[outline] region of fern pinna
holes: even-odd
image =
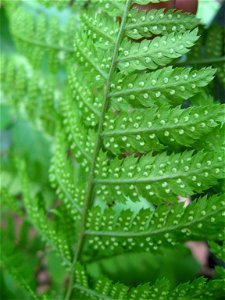
[[[179,247],[187,241],[207,240],[215,254],[222,260],[220,251],[223,247],[225,219],[225,205],[224,196],[218,187],[224,180],[224,105],[212,100],[206,87],[213,81],[217,69],[200,63],[193,68],[187,54],[199,39],[198,28],[199,20],[193,15],[181,11],[157,9],[138,11],[133,4],[140,4],[164,2],[157,0],[129,0],[113,1],[95,0],[83,2],[41,0],[41,4],[47,7],[55,4],[59,10],[78,5],[81,16],[72,17],[65,34],[57,22],[38,17],[34,26],[24,7],[18,7],[17,14],[13,14],[9,5],[10,25],[18,50],[26,57],[32,71],[19,67],[20,73],[29,79],[28,83],[24,80],[24,91],[28,98],[24,108],[31,119],[30,101],[36,99],[39,89],[43,95],[42,103],[49,101],[47,112],[53,113],[54,125],[50,127],[45,111],[37,117],[42,120],[44,129],[54,138],[55,145],[51,162],[49,179],[61,206],[45,211],[46,192],[32,196],[24,162],[18,159],[16,163],[23,193],[23,201],[29,221],[60,258],[67,269],[66,293],[49,291],[43,297],[54,299],[133,299],[223,299],[225,278],[223,268],[218,268],[216,277],[209,282],[203,277],[174,286],[168,279],[159,277],[154,283],[144,282],[135,286],[117,282],[101,272],[101,276],[92,276],[90,269],[91,264],[118,256],[155,254]],[[22,78],[16,75],[15,64],[8,58],[3,61],[3,75],[17,83]],[[36,84],[41,76],[36,69],[42,64],[46,64],[52,75],[41,84]],[[178,196],[189,197],[202,194],[188,206],[178,202]],[[3,91],[7,99],[18,100],[9,90],[6,82]],[[4,189],[3,198],[9,206],[16,203]],[[48,85],[48,80],[54,84],[47,97],[42,88]],[[32,45],[36,52],[27,51],[27,44],[32,44],[31,31],[36,36]],[[10,262],[6,257],[2,265],[7,268]],[[81,23],[72,30],[74,20]],[[18,29],[21,20],[25,20],[25,25]],[[62,82],[59,76],[62,72],[66,76]],[[76,44],[71,48],[71,38]],[[60,81],[62,88],[57,90]]]

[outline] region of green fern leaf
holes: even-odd
[[[71,99],[68,94],[65,98],[62,104],[62,112],[64,117],[63,122],[67,136],[74,154],[76,158],[82,165],[84,167],[88,170],[88,167],[91,161],[91,154],[93,153],[93,149],[95,138],[95,131],[90,131],[88,132],[86,128],[81,124],[80,119],[76,105],[73,105]],[[73,110],[70,109],[73,107]]]
[[[111,0],[104,1],[106,0],[92,0],[91,3],[93,5],[92,9],[94,10],[98,9],[98,10],[107,14],[111,17],[113,18],[117,18],[122,15],[125,7],[125,1],[123,0],[119,0],[115,1]]]
[[[118,58],[118,66],[122,72],[126,74],[136,70],[155,69],[159,66],[164,66],[170,63],[174,59],[179,57],[188,52],[190,47],[192,47],[198,38],[196,29],[191,32],[187,31],[183,33],[173,33],[167,34],[161,37],[155,37],[152,41],[144,40],[141,42],[136,44],[125,40],[120,49],[120,54]],[[130,49],[124,51],[122,49]]]
[[[34,229],[30,227],[29,224],[20,217],[19,219],[14,218],[10,215],[8,215],[8,221],[7,219],[3,227],[1,229],[1,242],[2,240],[1,249],[1,253],[0,264],[3,271],[8,273],[17,284],[19,286],[26,292],[26,296],[32,299],[39,299],[35,292],[36,287],[35,272],[37,269],[40,262],[40,258],[36,254],[42,246],[42,244],[39,237],[35,234],[32,238],[30,232]],[[19,221],[21,221],[19,227],[18,225]],[[26,246],[24,249],[24,244]]]
[[[223,85],[225,87],[224,73],[225,67],[224,44],[224,36],[225,38],[224,30],[223,26],[213,25],[207,29],[201,30],[202,35],[197,44],[195,45],[187,56],[187,63],[191,64],[196,66],[204,64],[210,64],[217,67],[217,73],[216,75]]]
[[[96,184],[97,194],[103,194],[102,197],[106,202],[115,198],[115,201],[125,201],[126,198],[130,197],[132,201],[138,201],[139,197],[141,196],[154,203],[158,203],[163,200],[172,200],[176,199],[176,195],[187,196],[192,195],[196,192],[201,192],[217,183],[219,179],[223,178],[224,174],[223,165],[223,153],[219,154],[207,153],[200,151],[194,155],[192,151],[184,151],[186,152],[168,155],[164,152],[155,156],[150,153],[139,158],[134,156],[128,157],[122,160],[117,158],[107,163],[105,156],[103,154],[99,157],[98,168],[95,172],[96,176],[95,182]]]
[[[103,59],[102,58],[100,54],[102,52],[96,48],[93,42],[89,39],[86,38],[88,37],[84,34],[80,34],[76,39],[75,49],[77,61],[80,63],[80,67],[82,71],[87,76],[88,74],[88,84],[91,86],[99,86],[106,80],[108,71],[109,71],[110,66],[107,60],[107,58]],[[94,81],[91,79],[95,79]]]
[[[149,209],[142,210],[136,215],[131,211],[127,210],[122,212],[118,215],[110,209],[105,209],[103,215],[99,207],[93,208],[90,212],[88,217],[86,234],[88,237],[88,249],[93,248],[96,256],[98,251],[99,255],[108,256],[115,254],[123,253],[131,251],[149,251],[158,252],[160,248],[167,247],[173,247],[182,242],[190,240],[197,240],[207,238],[208,240],[221,238],[222,233],[217,230],[224,226],[224,215],[225,211],[224,206],[223,196],[212,196],[209,200],[205,197],[193,202],[185,209],[182,203],[176,204],[171,207],[157,207],[154,212]]]
[[[28,294],[31,299],[39,300],[37,299],[39,299],[35,293],[30,286],[29,282],[26,281],[24,277],[21,276],[20,271],[16,268],[14,264],[15,262],[12,263],[4,254],[1,254],[1,266],[7,270],[7,271],[14,279]]]
[[[198,25],[198,20],[193,15],[186,13],[182,13],[179,11],[173,12],[175,11],[170,10],[164,13],[164,10],[161,9],[159,10],[152,9],[147,13],[143,11],[138,12],[134,9],[129,12],[128,17],[127,23],[125,28],[126,32],[126,35],[134,39],[139,39],[143,37],[149,37],[162,34],[163,35],[172,32],[185,32],[185,30],[191,30]]]
[[[7,189],[1,186],[0,189],[0,199],[1,207],[5,209],[9,209],[18,215],[20,215],[22,212],[18,202],[16,198],[11,195],[10,195],[9,191],[5,190]],[[3,209],[2,211],[4,211]]]
[[[48,20],[43,13],[38,15],[35,20],[28,11],[21,7],[19,7],[11,16],[10,24],[11,26],[11,30],[18,48],[29,60],[36,68],[42,63],[45,56],[47,56],[49,66],[52,71],[57,71],[59,67],[63,66],[65,62],[68,63],[71,59],[74,51],[72,46],[72,42],[74,37],[74,28],[77,28],[77,17],[73,16],[68,21],[68,25],[62,27],[56,17]]]
[[[78,76],[77,77],[77,73],[79,73],[79,68],[74,68],[71,72],[71,73],[68,79],[69,79],[69,83],[71,87],[71,90],[74,102],[76,102],[79,109],[82,112],[81,115],[83,122],[89,127],[95,127],[99,120],[101,109],[102,108],[101,93],[100,96],[98,92],[99,91],[90,89],[86,82],[84,80],[80,80]]]
[[[1,71],[0,75],[2,84],[1,89],[4,101],[11,104],[16,109],[26,115],[26,117],[39,127],[45,130],[49,134],[53,134],[55,130],[55,120],[58,115],[58,109],[57,107],[59,103],[61,94],[60,91],[60,84],[57,89],[55,79],[50,77],[43,79],[40,72],[34,72],[29,63],[20,56],[16,56],[12,58],[2,55],[0,61]]]
[[[210,242],[209,245],[210,245],[210,249],[216,256],[216,257],[220,259],[224,262],[225,262],[225,250],[224,239],[223,242],[220,242],[224,244],[222,245],[220,245],[214,242]]]
[[[146,283],[130,289],[126,286],[118,283],[114,283],[107,278],[103,277],[95,282],[93,288],[88,286],[87,281],[88,279],[86,273],[80,265],[77,265],[76,272],[76,280],[77,282],[74,286],[75,291],[77,292],[76,296],[82,299],[86,296],[90,299],[97,299],[112,300],[114,299],[123,300],[127,299],[132,300],[138,299],[143,300],[151,300],[158,299],[167,300],[180,299],[191,299],[195,300],[200,299],[220,299],[219,297],[224,294],[222,290],[224,282],[223,280],[215,280],[214,284],[209,283],[203,278],[199,278],[191,282],[181,284],[173,288],[167,279],[163,279],[159,280],[153,285]]]
[[[99,14],[99,21],[95,20],[97,19],[89,13],[85,13],[81,15],[81,19],[83,23],[82,26],[87,33],[88,37],[91,37],[96,44],[100,47],[104,49],[108,49],[108,47],[112,47],[115,43],[117,34],[118,34],[119,28],[118,24],[114,23],[111,22],[107,15],[103,13]]]
[[[215,128],[213,131],[208,134],[207,134],[205,139],[195,143],[194,146],[194,148],[198,150],[203,148],[207,149],[206,148],[210,151],[218,152],[223,151],[224,153],[225,149],[225,142],[224,138],[225,134],[225,127],[223,124],[223,126]]]
[[[132,110],[129,112],[121,112],[117,115],[113,113],[108,113],[105,118],[103,135],[105,147],[115,154],[119,154],[121,150],[127,153],[137,152],[144,153],[151,150],[158,150],[162,149],[166,146],[174,148],[176,144],[179,145],[189,146],[206,134],[211,132],[216,127],[224,122],[224,106],[217,104],[212,104],[207,106],[193,107],[185,109],[175,108],[171,109],[162,106],[158,109],[145,109],[140,115],[140,110]]]
[[[49,174],[50,183],[54,191],[46,182],[37,189],[32,188],[30,168],[19,158],[16,164],[20,180],[19,192],[25,219],[34,225],[36,232],[56,253],[67,267],[70,273],[65,299],[160,299],[165,300],[180,299],[220,299],[224,280],[222,273],[210,282],[200,278],[192,282],[174,286],[167,280],[161,278],[151,285],[140,278],[141,285],[135,286],[130,279],[129,286],[98,276],[106,273],[101,264],[105,257],[108,261],[117,254],[134,255],[162,253],[166,247],[170,251],[190,240],[207,241],[218,251],[215,241],[223,239],[225,204],[220,185],[223,180],[224,141],[222,137],[224,130],[224,106],[213,102],[209,88],[205,88],[214,78],[216,70],[208,66],[208,57],[203,69],[198,68],[201,63],[196,62],[193,70],[186,55],[198,39],[196,26],[199,22],[193,15],[174,10],[163,10],[137,11],[136,4],[148,4],[150,0],[94,0],[90,1],[41,0],[34,2],[18,1],[18,5],[9,5],[6,11],[17,50],[26,58],[12,54],[12,58],[3,58],[1,77],[4,82],[1,91],[4,101],[12,104],[16,109],[26,113],[35,125],[41,124],[52,136],[52,159]],[[205,192],[209,188],[218,195],[199,198],[186,207],[178,201],[178,195],[188,197]],[[18,264],[20,256],[13,255],[12,236],[9,234],[5,254],[9,254],[10,264],[20,271]],[[55,288],[54,282],[49,289],[50,298],[62,298],[64,291],[50,291]],[[27,243],[25,227],[19,241],[20,246]],[[4,200],[10,207],[14,200],[7,193]],[[212,57],[218,63],[221,57]],[[45,74],[54,71],[54,77]],[[152,4],[164,1],[151,0]],[[208,55],[218,55],[211,51]]]
[[[52,186],[57,189],[56,191],[60,198],[63,199],[66,204],[68,209],[76,209],[80,214],[82,205],[83,207],[84,195],[84,186],[80,181],[78,185],[78,183],[75,176],[79,175],[75,173],[71,164],[71,162],[68,158],[69,154],[68,154],[62,132],[58,132],[58,136],[55,153],[53,157],[51,166],[50,171],[50,176],[49,176]],[[76,213],[74,217],[77,217]],[[63,170],[62,168],[63,165]]]
[[[121,74],[114,78],[114,81],[111,86],[111,92],[109,96],[112,100],[112,105],[116,108],[121,108],[121,104],[128,103],[132,106],[139,104],[146,107],[150,107],[154,104],[161,105],[167,103],[177,104],[182,103],[181,100],[187,99],[199,92],[201,88],[205,86],[213,79],[216,70],[209,68],[205,68],[198,71],[194,71],[190,68],[178,68],[166,67],[153,72],[143,74],[124,77]]]
[[[57,223],[50,222],[44,209],[40,204],[40,199],[36,196],[35,198],[31,198],[29,191],[29,181],[27,177],[25,169],[25,165],[23,161],[18,161],[17,165],[22,187],[23,189],[24,203],[29,220],[42,235],[45,240],[53,246],[53,247],[60,255],[64,260],[66,264],[70,264],[71,260],[71,252],[70,245],[68,242],[68,232],[64,230],[65,224],[60,222],[55,222]],[[69,207],[70,211],[74,210],[72,213],[73,219],[77,212],[73,207]],[[75,232],[74,228],[70,228],[73,233],[73,237]],[[61,218],[62,221],[67,219]],[[57,226],[57,224],[60,225],[62,226]],[[75,225],[73,222],[73,226]]]

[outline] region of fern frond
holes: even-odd
[[[95,44],[90,40],[92,39],[87,39],[87,36],[83,33],[76,37],[75,50],[77,61],[80,65],[80,67],[82,71],[87,77],[87,83],[91,86],[100,86],[106,80],[108,71],[109,71],[110,66],[109,61],[110,63],[110,56],[105,58],[102,58],[102,56],[103,52],[95,46]],[[95,79],[93,82],[93,78]]]
[[[21,222],[20,227],[17,220],[11,218],[10,214],[1,229],[1,251],[0,264],[3,271],[8,273],[17,284],[20,287],[25,291],[27,296],[32,299],[39,299],[35,292],[36,286],[35,273],[37,269],[40,262],[40,258],[35,254],[41,249],[42,245],[40,240],[37,235],[31,236],[30,234],[32,229],[27,222],[20,218]]]
[[[154,203],[158,203],[163,200],[172,200],[176,199],[176,195],[187,196],[193,195],[196,192],[201,192],[217,183],[219,179],[223,178],[224,174],[223,165],[223,152],[214,154],[215,153],[200,151],[194,155],[192,151],[184,151],[183,153],[171,154],[162,153],[155,156],[150,153],[144,156],[139,157],[131,156],[121,160],[117,158],[107,163],[104,153],[98,159],[98,164],[95,173],[96,177],[95,182],[98,195],[104,193],[102,197],[106,201],[112,201],[113,198],[116,201],[124,201],[128,196],[133,201],[138,201],[138,197],[143,197]]]
[[[33,123],[42,128],[49,134],[53,134],[55,129],[55,120],[58,114],[58,107],[61,94],[60,91],[60,85],[57,87],[55,80],[51,77],[46,78],[44,79],[40,73],[34,72],[26,60],[19,56],[9,57],[1,55],[0,64],[1,62],[0,70],[1,68],[1,90],[3,94],[3,100],[13,106],[18,111],[25,113],[26,117]]]
[[[79,68],[73,68],[70,75],[69,76],[69,83],[71,88],[71,92],[73,96],[73,101],[75,101],[81,113],[82,120],[83,120],[85,124],[89,127],[94,127],[98,123],[102,106],[101,95],[98,95],[98,91],[90,89],[86,82],[82,80],[76,75],[79,74]]]
[[[223,27],[218,25],[212,25],[211,27],[204,30],[202,30],[202,35],[198,42],[192,49],[188,55],[187,62],[192,65],[196,66],[204,64],[211,64],[217,68],[217,74],[215,74],[225,88],[224,72],[225,68],[224,44],[225,38],[225,32]]]
[[[218,25],[212,25],[207,31],[205,41],[206,49],[205,47],[205,52],[206,56],[211,58],[214,57],[221,57],[223,53],[224,47],[224,43],[223,45],[225,31],[223,27]]]
[[[156,69],[160,66],[164,66],[170,63],[174,59],[179,57],[187,53],[194,44],[198,38],[197,34],[197,30],[190,31],[192,32],[187,31],[183,33],[172,33],[164,35],[161,37],[155,37],[152,41],[144,40],[139,43],[134,43],[130,41],[126,40],[122,44],[120,49],[120,53],[118,57],[118,66],[122,72],[126,74],[136,70],[152,69]],[[123,49],[128,49],[124,51]]]
[[[91,1],[92,7],[90,7],[94,10],[98,9],[100,12],[104,12],[105,13],[110,17],[114,18],[118,18],[118,16],[122,16],[125,6],[125,1],[123,0],[116,0],[118,1],[110,0],[106,0],[108,1],[102,0],[93,0]]]
[[[75,176],[79,175],[75,171],[74,173],[75,166],[72,165],[72,160],[69,160],[68,156],[69,156],[68,150],[66,146],[62,132],[58,131],[58,134],[56,144],[56,148],[52,159],[49,178],[53,187],[56,188],[56,192],[60,198],[64,200],[68,209],[76,209],[80,214],[82,205],[83,207],[84,195],[84,185],[79,181],[79,185]],[[74,184],[77,183],[77,186]]]
[[[88,6],[89,2],[89,0],[37,0],[37,2],[46,7],[49,8],[53,7],[58,9],[59,10],[64,10],[69,9],[73,12],[78,14],[85,6]]]
[[[16,260],[13,260],[13,262],[3,253],[1,253],[1,259],[0,264],[12,277],[19,285],[21,287],[26,291],[31,299],[39,300],[37,299],[39,299],[30,285],[29,282],[26,281],[25,277],[21,276],[20,269],[19,271],[19,266],[15,266],[15,264]],[[18,256],[17,258],[17,263],[18,261]],[[21,261],[20,259],[20,263],[21,265]],[[27,262],[28,261],[24,262],[27,263]]]
[[[26,64],[22,61],[16,59],[11,59],[6,56],[2,55],[1,54],[0,64],[1,88],[3,95],[8,96],[8,101],[16,106],[20,100],[20,98],[24,97],[24,95],[27,83],[28,82],[30,78],[32,73],[31,69],[28,64]],[[13,85],[14,89],[10,89]]]
[[[190,53],[188,53],[188,58],[192,61],[197,63],[198,64],[201,60],[205,60],[207,58],[210,60],[214,58],[218,58],[223,56],[224,45],[223,44],[224,32],[224,28],[221,26],[217,25],[213,25],[209,28],[204,30],[201,30],[201,36],[196,45],[191,49]]]
[[[96,44],[101,48],[108,49],[106,48],[111,47],[115,44],[116,38],[119,30],[119,26],[116,22],[111,22],[111,19],[104,13],[99,14],[98,18],[98,22],[96,19],[91,13],[85,13],[81,15],[82,25],[82,26],[87,33],[88,38],[91,37]]]
[[[127,23],[125,27],[126,35],[134,39],[139,39],[143,37],[147,38],[156,35],[165,34],[173,32],[184,32],[187,30],[191,30],[196,27],[199,23],[195,16],[187,13],[181,13],[180,11],[176,11],[170,10],[166,12],[162,9],[157,10],[153,9],[147,13],[144,11],[136,12],[138,11],[134,9],[129,12],[128,17]]]
[[[211,252],[213,252],[216,256],[218,258],[223,262],[225,263],[225,241],[224,243],[225,238],[223,236],[223,241],[220,242],[220,244],[212,241],[210,242],[209,243],[210,248]]]
[[[195,300],[200,299],[221,299],[219,298],[223,293],[223,287],[224,281],[219,279],[214,281],[214,283],[207,282],[205,278],[199,278],[191,282],[181,284],[173,288],[167,279],[161,279],[157,281],[152,285],[148,283],[140,285],[139,286],[130,288],[120,283],[114,283],[107,278],[103,277],[95,281],[93,286],[88,286],[88,278],[83,268],[77,264],[75,276],[77,282],[74,286],[75,292],[77,292],[77,297],[82,298],[86,296],[90,299],[96,299],[111,300],[115,299],[120,300],[134,300],[138,299],[143,300],[151,300],[160,299],[164,300],[183,299],[191,299]]]
[[[63,27],[56,18],[47,19],[47,18],[43,13],[39,13],[35,19],[30,13],[20,6],[11,16],[10,23],[12,33],[19,51],[26,56],[29,60],[36,68],[42,64],[45,57],[48,57],[48,63],[50,70],[57,71],[59,67],[63,67],[65,63],[69,63],[73,56],[74,50],[73,51],[74,28],[77,28],[78,20],[77,16],[72,16],[67,22],[67,24]]]
[[[225,125],[223,125],[223,126],[215,128],[208,134],[207,134],[205,139],[195,143],[193,146],[194,148],[198,150],[204,148],[209,150],[210,151],[218,152],[222,151],[225,152],[225,138],[224,140],[225,132]]]
[[[193,107],[185,109],[175,108],[171,109],[165,106],[162,106],[157,109],[146,109],[140,112],[140,110],[136,109],[126,112],[121,112],[117,114],[111,112],[106,115],[105,120],[103,133],[104,143],[105,147],[115,154],[121,153],[121,150],[125,152],[137,152],[144,153],[151,150],[158,150],[163,149],[165,144],[166,145],[173,148],[177,145],[189,146],[206,134],[210,132],[224,122],[224,106],[217,104],[212,104],[207,106]]]
[[[225,61],[218,69],[217,76],[222,84],[225,90],[225,76],[224,78],[225,70]]]
[[[201,88],[205,86],[214,78],[215,70],[210,68],[204,68],[198,71],[187,68],[178,68],[166,67],[153,72],[138,75],[136,74],[125,77],[121,75],[116,76],[112,85],[110,96],[114,107],[121,108],[121,104],[126,103],[130,103],[131,106],[135,106],[139,104],[146,107],[152,106],[154,104],[161,105],[167,103],[177,104],[183,102],[181,101],[191,97],[200,91]]]
[[[123,211],[118,215],[110,209],[105,209],[103,215],[99,207],[93,208],[89,213],[86,230],[86,234],[88,237],[88,247],[104,256],[109,256],[114,254],[123,253],[131,251],[150,251],[157,252],[160,248],[167,247],[173,247],[177,244],[190,240],[198,240],[206,238],[207,240],[220,239],[222,234],[218,229],[223,227],[225,223],[224,215],[225,211],[225,204],[222,196],[213,196],[208,199],[205,197],[193,202],[185,209],[182,203],[175,204],[171,207],[161,206],[157,208],[153,211],[149,209],[143,209],[136,215],[130,210]]]
[[[5,208],[9,209],[18,215],[20,215],[22,213],[18,202],[16,198],[12,196],[6,188],[1,186],[0,189],[0,199],[1,207],[3,208],[2,211],[3,212]]]
[[[197,40],[197,19],[192,15],[178,11],[153,10],[137,12],[134,3],[147,3],[147,0],[95,0],[81,4],[91,9],[86,13],[75,13],[75,1],[56,1],[53,10],[46,8],[53,0],[40,0],[38,4],[24,4],[9,15],[12,32],[18,48],[36,67],[41,67],[41,71],[57,71],[56,81],[44,77],[27,64],[20,63],[18,76],[13,64],[4,65],[6,84],[2,94],[6,99],[15,97],[9,86],[15,86],[16,103],[24,102],[23,108],[30,117],[46,124],[52,116],[53,126],[57,125],[57,133],[50,171],[50,181],[56,193],[45,186],[32,194],[25,164],[18,160],[17,166],[22,189],[21,198],[25,208],[25,215],[41,236],[61,257],[71,272],[65,300],[72,299],[73,285],[78,299],[193,299],[213,299],[221,294],[223,279],[207,283],[202,279],[173,288],[167,280],[159,280],[154,285],[144,284],[137,287],[114,284],[107,279],[100,279],[95,285],[78,263],[92,262],[93,257],[102,258],[119,254],[156,252],[182,244],[189,240],[206,240],[210,242],[223,239],[221,230],[225,225],[225,204],[217,186],[224,177],[223,162],[222,130],[223,123],[223,105],[213,104],[211,98],[202,96],[204,87],[214,79],[215,70],[210,67],[201,69],[179,68],[175,64],[187,65],[184,58],[171,66],[172,61],[187,53]],[[177,201],[178,196],[190,196],[212,187],[217,190],[218,195],[200,198],[186,207]],[[68,86],[58,84],[66,82],[68,67],[70,71]],[[213,145],[215,132],[220,140]],[[71,21],[65,26],[67,15]],[[208,138],[209,148],[203,138]],[[75,37],[75,48],[71,47]],[[192,107],[184,109],[186,103]],[[152,0],[153,4],[161,0]]]
[[[44,209],[43,205],[40,205],[40,199],[36,196],[32,198],[29,191],[29,181],[27,177],[25,169],[25,165],[23,161],[18,161],[17,164],[19,174],[23,191],[23,199],[27,214],[30,221],[41,234],[44,239],[53,246],[53,247],[65,261],[68,265],[71,261],[71,251],[70,244],[68,241],[68,236],[69,232],[65,231],[64,232],[65,224],[63,221],[68,221],[62,217],[58,222],[51,222],[46,213]],[[77,216],[77,211],[72,207],[70,207],[70,211],[74,211],[71,213],[73,221],[76,214]],[[74,222],[70,224],[72,227],[70,232],[74,236],[75,231],[74,228],[75,223]]]
[[[91,161],[91,156],[93,152],[93,148],[95,139],[95,132],[90,130],[89,131],[81,124],[80,119],[76,105],[77,104],[73,104],[69,94],[68,93],[62,103],[63,123],[69,142],[73,151],[74,155],[79,162],[81,162],[82,166],[88,170],[88,167]]]

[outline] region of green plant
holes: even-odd
[[[205,60],[193,61],[197,68],[190,68],[191,62],[185,55],[196,43],[199,37],[197,26],[199,21],[192,15],[178,11],[151,10],[139,12],[132,7],[133,3],[145,4],[150,0],[102,1],[72,1],[40,0],[36,2],[2,0],[2,5],[17,51],[6,38],[6,42],[12,49],[12,54],[1,56],[1,76],[4,105],[10,104],[17,113],[22,112],[42,134],[41,139],[33,128],[31,146],[20,148],[14,139],[13,147],[8,149],[2,161],[3,174],[8,180],[3,179],[1,194],[4,205],[3,217],[11,220],[14,213],[20,216],[25,225],[15,239],[11,222],[5,222],[2,230],[4,234],[2,261],[3,269],[28,292],[27,298],[64,299],[222,299],[224,292],[224,270],[219,267],[214,278],[209,282],[202,277],[184,283],[159,276],[150,282],[142,277],[144,268],[142,260],[147,255],[147,261],[162,253],[169,257],[169,249],[177,248],[179,253],[186,253],[183,244],[191,240],[208,240],[215,253],[220,253],[218,241],[224,241],[225,209],[224,196],[219,186],[223,182],[224,144],[224,105],[213,100],[209,93],[216,70],[210,66],[210,54],[205,67]],[[130,272],[132,259],[137,261],[136,271],[141,267],[139,280],[122,280],[118,284],[119,268],[116,263],[117,256]],[[45,294],[36,293],[38,283],[34,275],[46,258],[45,268],[51,278]],[[187,197],[202,193],[209,189],[208,196],[202,195],[185,208],[182,203],[178,203],[178,195]],[[34,271],[20,269],[24,266],[27,256],[31,259]],[[18,299],[9,289],[6,284],[4,299]],[[213,65],[224,61],[224,57],[218,55],[211,61]],[[30,237],[28,228],[33,226],[35,230],[34,238]],[[6,126],[19,126],[9,118]],[[49,169],[49,182],[43,175]],[[16,246],[16,264],[13,250],[14,242]],[[22,139],[27,139],[26,126]],[[16,180],[16,187],[12,188],[12,180]],[[41,257],[36,255],[42,248]],[[36,144],[41,148],[36,153]],[[52,158],[43,160],[44,156]]]

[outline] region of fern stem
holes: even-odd
[[[68,288],[65,300],[69,300],[71,298],[73,287],[74,275],[76,262],[79,260],[84,242],[85,234],[85,227],[87,216],[88,209],[91,205],[93,196],[94,182],[94,172],[97,159],[100,148],[101,147],[103,126],[104,117],[108,107],[110,99],[109,95],[111,79],[116,66],[116,62],[118,55],[118,51],[124,34],[125,26],[130,5],[131,0],[126,0],[126,4],[121,24],[116,43],[114,51],[111,65],[107,79],[104,96],[103,104],[101,113],[99,123],[96,140],[92,162],[90,168],[89,176],[87,186],[87,191],[83,209],[81,223],[80,232],[73,261],[72,263],[71,272]]]

